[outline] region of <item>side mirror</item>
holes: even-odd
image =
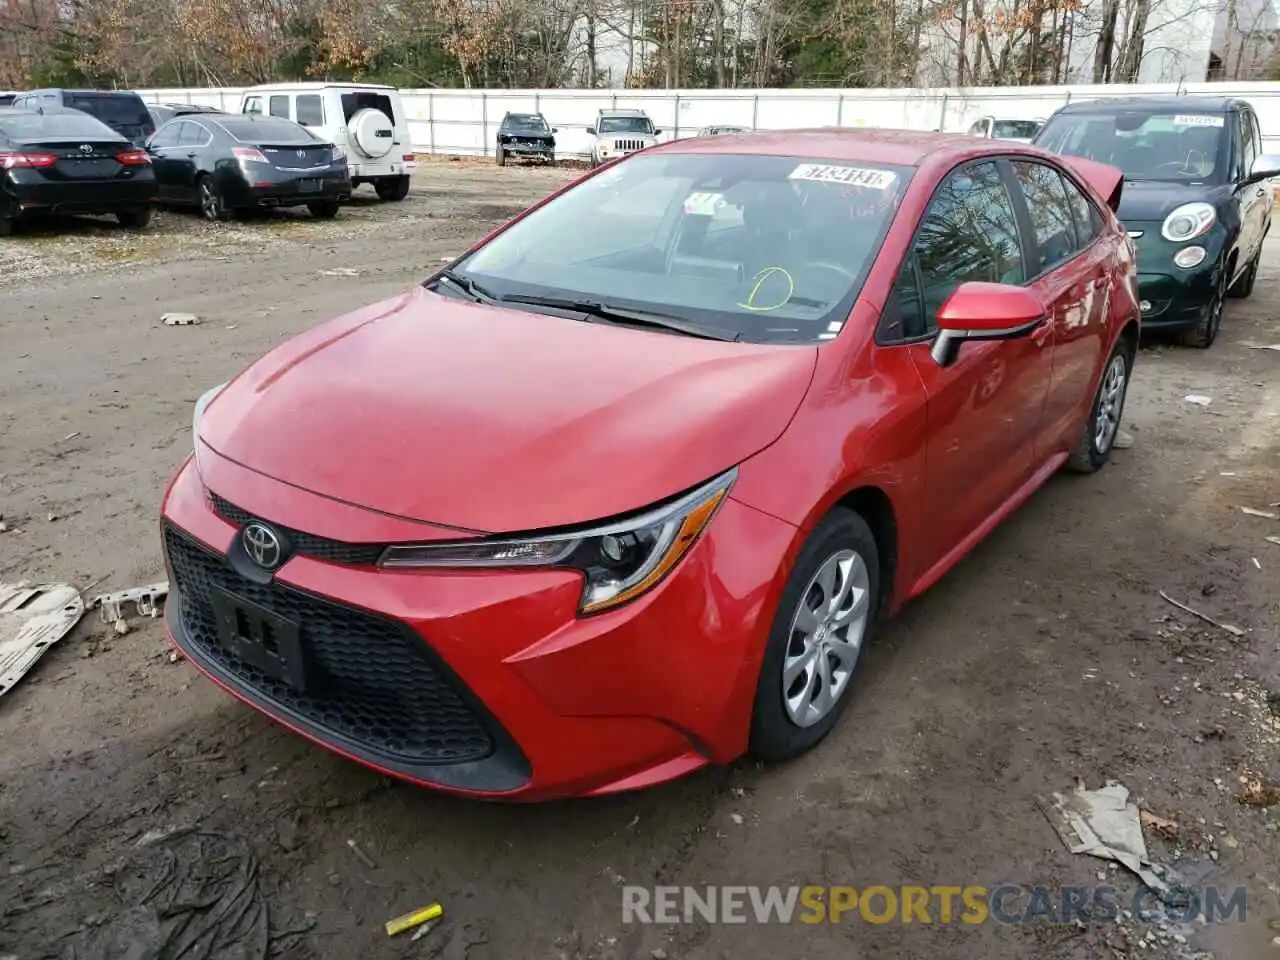
[[[662,130],[660,129],[654,129],[653,134],[655,137],[660,135],[662,134]]]
[[[597,135],[596,127],[592,126],[587,126],[586,131],[589,135],[593,135],[593,136]]]
[[[1280,176],[1280,155],[1270,155],[1265,154],[1257,156],[1247,178],[1247,183],[1254,183]]]
[[[1005,284],[982,282],[967,282],[960,285],[942,306],[937,315],[938,333],[930,353],[939,366],[950,366],[957,359],[960,346],[964,341],[1008,340],[1028,336],[1046,321],[1046,307],[1037,294],[1026,288]]]
[[[557,128],[553,127],[552,129],[551,127],[551,133],[554,134],[559,132],[559,128]]]

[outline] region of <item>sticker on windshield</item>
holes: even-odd
[[[798,165],[789,175],[789,179],[818,182],[836,183],[879,190],[886,190],[896,182],[896,176],[893,172],[875,169],[812,163]]]
[[[700,192],[689,195],[684,202],[684,212],[689,215],[713,217],[725,206],[726,202],[722,194],[706,192]]]
[[[1176,115],[1173,119],[1174,126],[1192,126],[1221,128],[1225,126],[1225,117],[1218,115]]]

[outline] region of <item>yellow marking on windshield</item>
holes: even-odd
[[[794,280],[788,271],[779,266],[771,266],[763,269],[756,274],[754,278],[755,282],[746,301],[737,303],[740,308],[756,312],[768,312],[781,308],[789,301],[794,292]],[[767,280],[776,275],[781,275],[787,282],[787,291],[784,297],[776,303],[771,305],[760,305],[755,302],[760,290]]]

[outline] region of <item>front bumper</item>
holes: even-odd
[[[1194,327],[1205,317],[1223,265],[1222,253],[1227,239],[1220,225],[1204,236],[1185,243],[1171,243],[1160,235],[1161,222],[1143,222],[1125,226],[1131,231],[1142,231],[1142,236],[1134,239],[1137,258],[1140,303],[1146,305],[1142,307],[1141,322],[1145,332],[1176,332]],[[1194,245],[1204,246],[1206,253],[1204,260],[1195,268],[1183,269],[1174,265],[1173,256],[1181,248]]]
[[[460,794],[528,800],[632,790],[683,775],[710,762],[728,762],[745,752],[755,683],[794,527],[728,499],[699,543],[661,585],[631,604],[594,617],[576,617],[582,577],[567,570],[441,571],[377,568],[369,547],[337,539],[344,528],[351,540],[389,521],[275,482],[202,451],[201,467],[215,499],[208,494],[192,459],[183,465],[164,497],[163,536],[171,589],[167,626],[171,639],[199,669],[238,698],[316,743],[387,774],[421,785]],[[208,596],[214,584],[299,623],[312,678],[302,695],[228,652],[215,639]],[[237,533],[247,516],[268,518],[294,533],[296,552],[266,584],[247,579]]]
[[[538,144],[511,142],[509,143],[500,143],[499,147],[505,154],[515,158],[524,158],[549,160],[554,158],[555,150],[552,144]]]

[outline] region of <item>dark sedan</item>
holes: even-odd
[[[1136,249],[1143,329],[1178,334],[1183,343],[1202,348],[1211,346],[1220,331],[1226,297],[1249,297],[1256,279],[1263,241],[1270,228],[1274,203],[1269,178],[1280,175],[1280,157],[1263,154],[1261,133],[1256,115],[1248,102],[1229,98],[1179,96],[1158,98],[1116,98],[1069,104],[1056,112],[1036,136],[1035,145],[1059,153],[1079,156],[1113,165],[1125,173],[1118,212]]]
[[[95,215],[114,214],[124,227],[146,227],[157,186],[148,154],[132,145],[124,136],[87,114],[76,111],[44,113],[17,108],[0,108],[0,236],[9,236],[20,217],[38,212]]]
[[[242,217],[264,209],[305,205],[314,217],[329,219],[337,215],[340,203],[350,198],[351,182],[343,150],[315,136],[307,128],[288,120],[268,116],[208,113],[174,118],[157,131],[147,145],[156,174],[161,203],[197,206],[208,220],[222,220],[233,214]]]
[[[506,113],[503,118],[497,136],[496,158],[498,165],[504,166],[509,158],[536,160],[555,165],[555,134],[558,130],[549,126],[542,114]]]

